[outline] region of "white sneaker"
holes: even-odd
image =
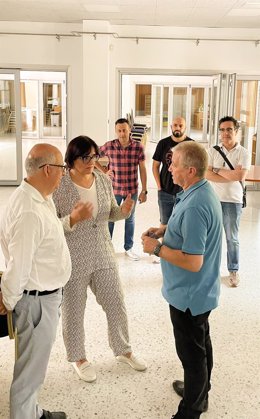
[[[239,275],[237,271],[233,271],[235,272],[229,272],[229,285],[232,287],[238,287],[240,282],[240,280]]]
[[[92,382],[96,380],[96,372],[93,366],[90,362],[86,361],[79,366],[77,366],[76,362],[73,362],[72,364],[77,373],[81,379],[87,382]]]
[[[131,259],[136,261],[140,260],[140,257],[131,250],[133,249],[128,249],[130,250],[125,251],[125,255],[129,257]]]
[[[134,370],[139,371],[144,371],[147,369],[147,365],[146,364],[142,359],[138,359],[132,352],[131,355],[129,358],[127,356],[123,355],[116,356],[116,359],[120,362],[125,363],[131,366]]]

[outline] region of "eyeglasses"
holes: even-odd
[[[39,169],[44,167],[46,166],[50,166],[57,167],[61,168],[64,173],[67,169],[67,166],[65,165],[54,164],[50,164],[46,163],[47,164],[44,164],[40,166],[39,165]]]
[[[99,154],[95,154],[91,155],[79,156],[78,159],[83,160],[81,161],[85,164],[89,164],[88,163],[93,160],[93,162],[98,161],[100,157]]]
[[[231,127],[227,127],[229,128],[219,128],[220,133],[224,133],[226,130],[227,133],[231,133],[231,132],[235,131],[235,129]]]

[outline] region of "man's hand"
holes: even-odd
[[[161,228],[156,227],[152,227],[150,228],[142,234],[141,239],[143,240],[144,237],[151,237],[157,239],[158,239],[164,236],[166,228],[167,227],[159,227]]]
[[[147,201],[147,194],[141,191],[139,195],[138,200],[140,204],[143,203]]]
[[[161,244],[161,242],[155,238],[154,238],[147,236],[142,236],[142,240],[143,250],[144,253],[153,254],[153,252],[156,246],[160,244]]]
[[[7,314],[7,310],[3,302],[2,293],[0,290],[0,315],[4,315]]]
[[[93,204],[88,202],[85,203],[81,201],[78,201],[75,205],[70,215],[70,226],[72,227],[77,223],[79,222],[87,219],[91,219],[93,214]]]
[[[130,214],[132,210],[134,205],[134,201],[131,198],[131,194],[129,194],[123,202],[121,206],[120,206],[122,214],[126,216]]]

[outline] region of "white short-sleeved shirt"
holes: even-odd
[[[212,185],[221,202],[242,203],[242,199],[243,193],[242,187],[239,181],[234,181],[226,183],[215,182],[211,182]],[[238,144],[233,148],[229,151],[221,144],[220,146],[222,150],[230,161],[234,168],[238,165],[241,165],[243,169],[250,170],[251,161],[249,151],[239,144]],[[212,147],[208,151],[209,160],[208,164],[213,168],[218,168],[222,169],[231,170],[218,151]]]

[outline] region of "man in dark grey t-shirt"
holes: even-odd
[[[159,141],[153,156],[153,164],[152,168],[154,177],[158,188],[158,202],[160,214],[160,222],[162,226],[166,226],[171,215],[174,206],[176,194],[181,191],[181,187],[173,183],[171,174],[168,169],[171,162],[171,149],[179,143],[183,141],[194,141],[185,135],[186,125],[185,118],[177,117],[173,121],[171,127],[172,135]]]

